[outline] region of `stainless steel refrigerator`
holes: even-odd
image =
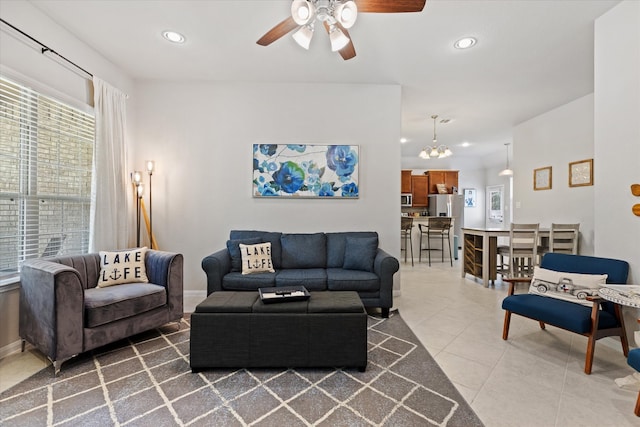
[[[462,237],[461,229],[464,225],[464,206],[463,195],[449,194],[432,194],[428,196],[428,212],[430,216],[449,216],[453,218],[454,225],[453,234],[458,237],[458,246],[460,246]]]

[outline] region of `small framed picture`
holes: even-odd
[[[569,186],[572,187],[585,186],[589,186],[593,185],[593,159],[588,159],[569,163]]]
[[[464,207],[476,207],[477,204],[476,199],[476,189],[470,188],[466,188],[463,190],[464,202]]]
[[[533,186],[535,191],[542,190],[548,190],[552,188],[552,167],[552,166],[534,169],[533,176],[533,180],[534,184]]]

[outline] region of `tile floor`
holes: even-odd
[[[472,278],[460,279],[460,262],[432,263],[432,267],[416,261],[414,268],[410,262],[401,264],[401,295],[395,299],[395,307],[472,407],[487,426],[563,426],[639,426],[640,420],[632,414],[637,392],[617,388],[614,379],[628,376],[634,372],[626,363],[618,341],[608,338],[597,342],[593,372],[590,376],[583,373],[586,338],[551,327],[542,332],[535,321],[513,316],[509,341],[501,340],[503,314],[500,305],[507,288],[500,282],[486,289]],[[47,362],[36,350],[15,354],[0,360],[0,392],[45,367]]]

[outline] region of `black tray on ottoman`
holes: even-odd
[[[364,372],[367,362],[367,315],[360,298],[356,292],[311,292],[309,300],[282,303],[266,304],[261,301],[258,292],[215,292],[197,306],[191,317],[190,364],[193,372],[206,368],[344,367],[355,367]]]
[[[289,286],[287,287],[278,287],[260,288],[258,289],[260,297],[263,303],[267,304],[270,303],[282,302],[303,301],[309,299],[310,294],[304,286]]]

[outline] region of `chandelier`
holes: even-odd
[[[341,28],[346,29],[351,28],[355,23],[357,16],[357,7],[355,1],[351,0],[346,1],[338,0],[293,0],[291,7],[291,15],[296,24],[302,26],[291,36],[302,48],[309,49],[310,43],[313,36],[316,20],[326,27],[329,34],[332,52],[338,51],[343,48],[350,42],[349,38]]]
[[[438,158],[443,158],[451,156],[453,154],[450,149],[446,145],[437,145],[436,124],[436,120],[438,117],[438,115],[433,115],[430,117],[434,120],[433,131],[433,146],[427,146],[419,153],[419,157],[423,159]],[[443,123],[447,123],[451,120],[447,119],[443,119],[439,122]]]

